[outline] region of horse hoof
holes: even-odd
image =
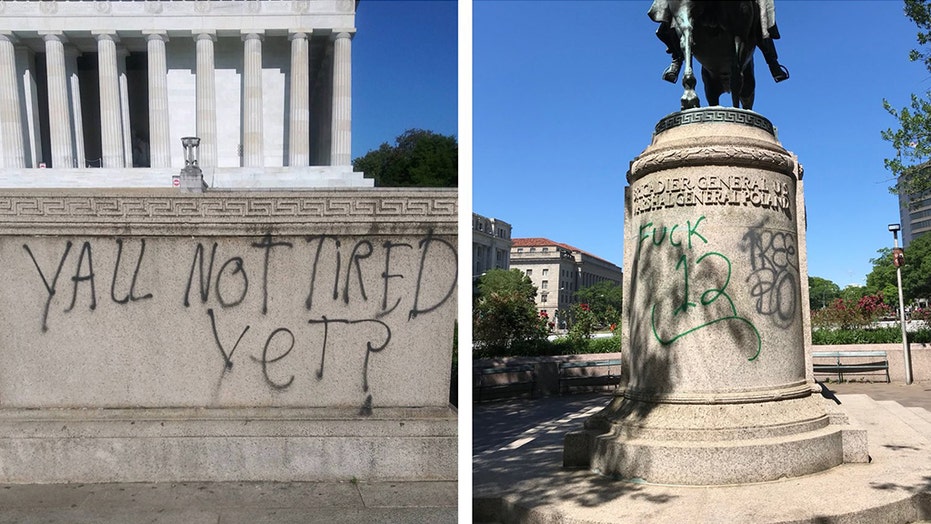
[[[783,81],[789,78],[789,74],[788,69],[784,66],[777,64],[770,66],[770,70],[775,82],[778,83]]]
[[[664,71],[662,77],[666,81],[675,84],[677,80],[679,74],[680,68],[680,64],[676,62],[672,62]]]
[[[700,107],[700,102],[697,95],[690,95],[692,96],[687,95],[683,96],[681,100],[681,106],[682,110],[692,109]]]

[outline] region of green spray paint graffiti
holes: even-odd
[[[709,251],[697,257],[691,265],[697,268],[705,261],[718,260],[726,264],[726,276],[720,287],[710,287],[702,291],[699,296],[699,303],[690,301],[690,267],[689,258],[685,253],[680,256],[675,267],[676,272],[682,271],[684,288],[683,300],[673,311],[672,316],[676,317],[681,314],[687,314],[691,308],[707,308],[723,297],[726,303],[726,311],[723,315],[684,330],[671,336],[664,337],[660,335],[657,325],[656,303],[652,304],[650,321],[653,335],[662,346],[669,346],[686,336],[708,327],[722,322],[731,321],[743,324],[749,327],[756,337],[756,353],[747,359],[752,362],[759,357],[762,346],[762,338],[759,331],[751,321],[739,315],[733,300],[726,291],[731,279],[732,265],[728,257],[719,252]],[[640,228],[640,244],[637,248],[642,248],[644,241],[652,237],[652,245],[657,247],[663,244],[668,234],[669,244],[674,247],[683,247],[682,240],[675,241],[674,234],[680,225],[675,225],[669,230],[664,226],[657,242],[657,228],[650,222]],[[706,244],[708,240],[697,230],[705,217],[701,216],[693,225],[691,221],[686,222],[687,238],[687,249],[692,250],[694,236]],[[652,227],[652,233],[644,233]]]

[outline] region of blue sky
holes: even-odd
[[[352,157],[356,158],[386,142],[393,144],[396,137],[409,128],[422,128],[446,135],[458,135],[457,100],[458,79],[457,70],[457,3],[453,0],[408,1],[404,0],[363,0],[359,4],[356,16],[357,33],[353,40],[353,132]]]
[[[622,197],[628,163],[648,145],[653,127],[661,117],[678,110],[682,88],[659,78],[669,59],[655,34],[656,26],[646,15],[650,1],[524,1],[478,0],[473,3],[472,195],[474,211],[512,223],[514,237],[545,237],[572,245],[622,265]],[[781,62],[790,69],[791,79],[775,85],[758,51],[756,110],[776,124],[783,147],[797,154],[804,167],[808,220],[809,275],[827,278],[842,286],[864,282],[877,249],[893,243],[886,225],[899,221],[897,198],[888,192],[889,178],[882,159],[895,154],[879,133],[897,122],[881,107],[885,97],[897,108],[907,105],[909,94],[931,90],[931,75],[920,64],[908,62],[908,51],[915,46],[916,27],[904,17],[901,1],[776,1],[781,40],[776,41]]]

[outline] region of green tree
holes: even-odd
[[[931,235],[925,234],[914,239],[904,251],[905,265],[902,269],[902,290],[906,305],[918,299],[931,297]],[[881,294],[885,303],[895,307],[898,302],[898,294],[896,268],[893,263],[892,248],[882,248],[877,251],[878,256],[871,260],[873,268],[867,276],[867,288],[870,293]]]
[[[479,278],[478,287],[480,296],[488,296],[493,293],[513,292],[533,303],[537,294],[537,289],[528,276],[518,269],[512,269],[508,270],[500,269],[492,269],[485,273]]]
[[[602,327],[606,327],[619,322],[622,308],[622,287],[614,282],[605,280],[581,289],[576,292],[577,301],[588,305],[594,317],[595,325]]]
[[[931,157],[931,90],[921,95],[912,94],[909,107],[896,110],[887,100],[883,99],[883,106],[898,122],[898,128],[890,128],[881,132],[882,138],[891,143],[896,152],[895,157],[884,159],[884,166],[895,176],[897,183],[889,189],[894,193],[910,195],[918,195],[931,189],[931,165],[928,161]],[[917,42],[922,48],[910,50],[909,60],[922,63],[931,73],[931,50],[928,46],[931,41],[931,0],[904,0],[904,14],[918,27]]]
[[[810,309],[813,310],[821,309],[831,304],[836,298],[840,297],[841,291],[837,284],[825,278],[808,276],[809,290]]]
[[[851,301],[855,302],[868,295],[869,293],[865,286],[849,285],[841,290],[840,298],[844,301]]]
[[[884,301],[888,304],[896,304],[898,299],[897,294],[897,284],[896,271],[892,259],[892,248],[880,248],[877,252],[877,257],[870,260],[873,265],[871,272],[866,276],[866,288],[870,294],[882,294]],[[887,293],[891,287],[891,294]]]
[[[905,263],[902,269],[902,287],[906,305],[917,299],[931,298],[931,235],[926,233],[912,240],[904,251]],[[890,254],[888,265],[893,266]],[[895,286],[895,278],[893,273],[892,285]]]
[[[458,187],[458,147],[456,137],[443,135],[420,129],[409,129],[396,138],[394,146],[384,143],[376,150],[372,150],[352,162],[354,170],[363,172],[374,179],[377,187]]]
[[[479,292],[473,307],[473,339],[481,345],[485,355],[506,355],[516,344],[539,341],[546,337],[546,322],[539,316],[534,302],[537,290],[528,277],[516,269],[507,270],[493,269],[481,276],[478,283]]]

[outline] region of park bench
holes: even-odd
[[[477,387],[476,402],[481,402],[483,398],[483,393],[507,394],[529,392],[531,399],[536,383],[536,376],[533,365],[526,364],[524,365],[512,365],[482,368],[477,371]]]
[[[617,359],[609,360],[595,360],[563,362],[559,364],[558,381],[559,394],[572,387],[591,386],[607,386],[619,384],[622,360]],[[599,368],[607,368],[607,373],[599,374],[585,374],[590,371],[595,371]],[[611,368],[617,367],[616,374]]]
[[[890,382],[889,367],[886,351],[835,351],[819,352],[812,352],[812,359],[833,359],[832,363],[823,363],[813,362],[813,373],[837,373],[839,382],[844,380],[844,374],[854,373],[885,372],[887,383]],[[843,363],[841,359],[850,359],[853,358],[865,358],[882,359],[868,362]]]

